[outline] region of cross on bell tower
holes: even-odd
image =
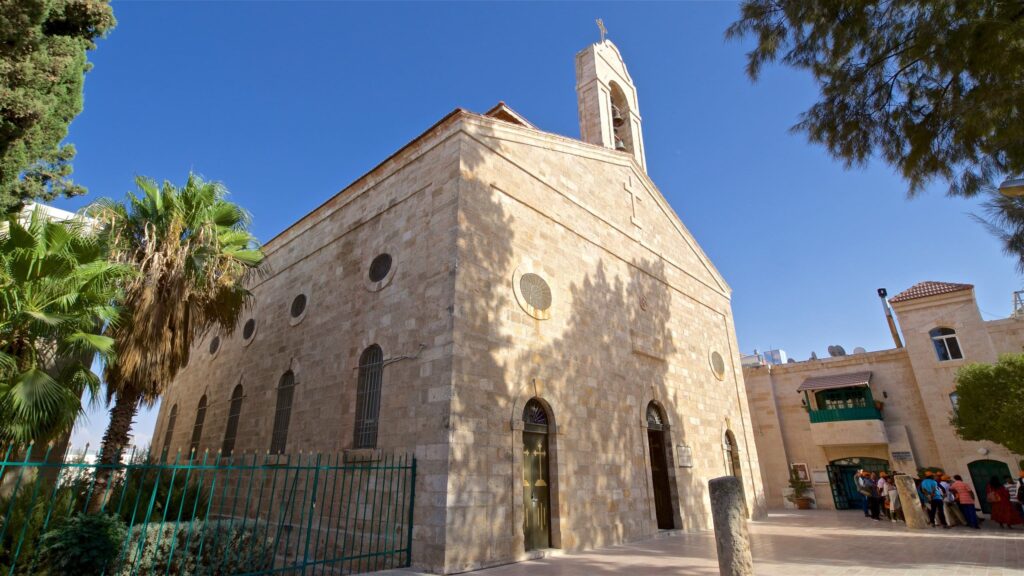
[[[576,56],[577,90],[581,139],[586,142],[602,146],[632,155],[643,170],[646,171],[645,156],[636,89],[618,49],[606,36],[607,31],[599,18],[597,22],[601,35],[601,41],[582,50]]]

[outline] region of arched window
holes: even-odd
[[[939,327],[928,332],[931,338],[939,361],[943,361],[954,360],[963,358],[956,334],[954,329],[943,327]]]
[[[222,454],[226,457],[230,457],[233,451],[238,427],[243,397],[243,387],[239,383],[234,389],[231,397],[228,417],[222,445]]]
[[[290,418],[293,402],[295,383],[294,373],[290,370],[282,375],[278,385],[275,413],[270,450],[274,454],[280,454],[285,452]]]
[[[169,413],[168,420],[161,456],[161,461],[166,461],[167,455],[169,451],[175,425],[178,413],[178,407],[175,403],[171,408]]]
[[[379,412],[380,408],[383,368],[383,350],[375,344],[366,349],[362,354],[359,361],[355,424],[354,433],[354,448],[375,448],[377,444]]]
[[[547,433],[549,424],[548,415],[542,404],[537,399],[530,399],[524,408],[524,413],[523,417],[525,428],[529,432]]]
[[[664,417],[661,411],[653,401],[648,404],[646,414],[646,418],[649,430],[664,430]]]
[[[190,458],[194,458],[198,451],[201,439],[207,406],[207,398],[205,394],[200,398],[197,409],[196,417],[190,444]]]

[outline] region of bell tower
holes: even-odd
[[[576,54],[576,71],[580,132],[582,141],[631,154],[643,170],[646,171],[645,157],[636,89],[628,72],[618,49],[610,40],[604,39],[602,33],[602,41],[589,46]]]

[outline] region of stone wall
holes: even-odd
[[[726,473],[722,445],[725,428],[731,428],[738,440],[749,510],[759,512],[761,487],[733,331],[727,287],[657,192],[628,156],[506,124],[470,118],[463,144],[463,182],[460,189],[451,470],[449,477],[448,542],[447,569],[457,571],[523,559],[522,409],[533,396],[546,403],[554,420],[551,449],[553,547],[572,550],[637,539],[656,532],[645,415],[648,403],[656,401],[668,414],[670,445],[687,444],[693,452],[693,468],[671,467],[677,526],[694,530],[711,527],[706,480]],[[552,303],[547,319],[532,317],[520,303],[513,282],[524,273],[540,274],[550,286]],[[711,371],[708,354],[717,349],[727,364],[721,382]]]

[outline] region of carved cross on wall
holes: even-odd
[[[641,194],[641,190],[634,188],[632,181],[632,175],[630,175],[624,185],[624,188],[629,197],[631,213],[630,219],[636,228],[641,229],[643,228],[638,215],[638,205],[642,202],[643,198]]]

